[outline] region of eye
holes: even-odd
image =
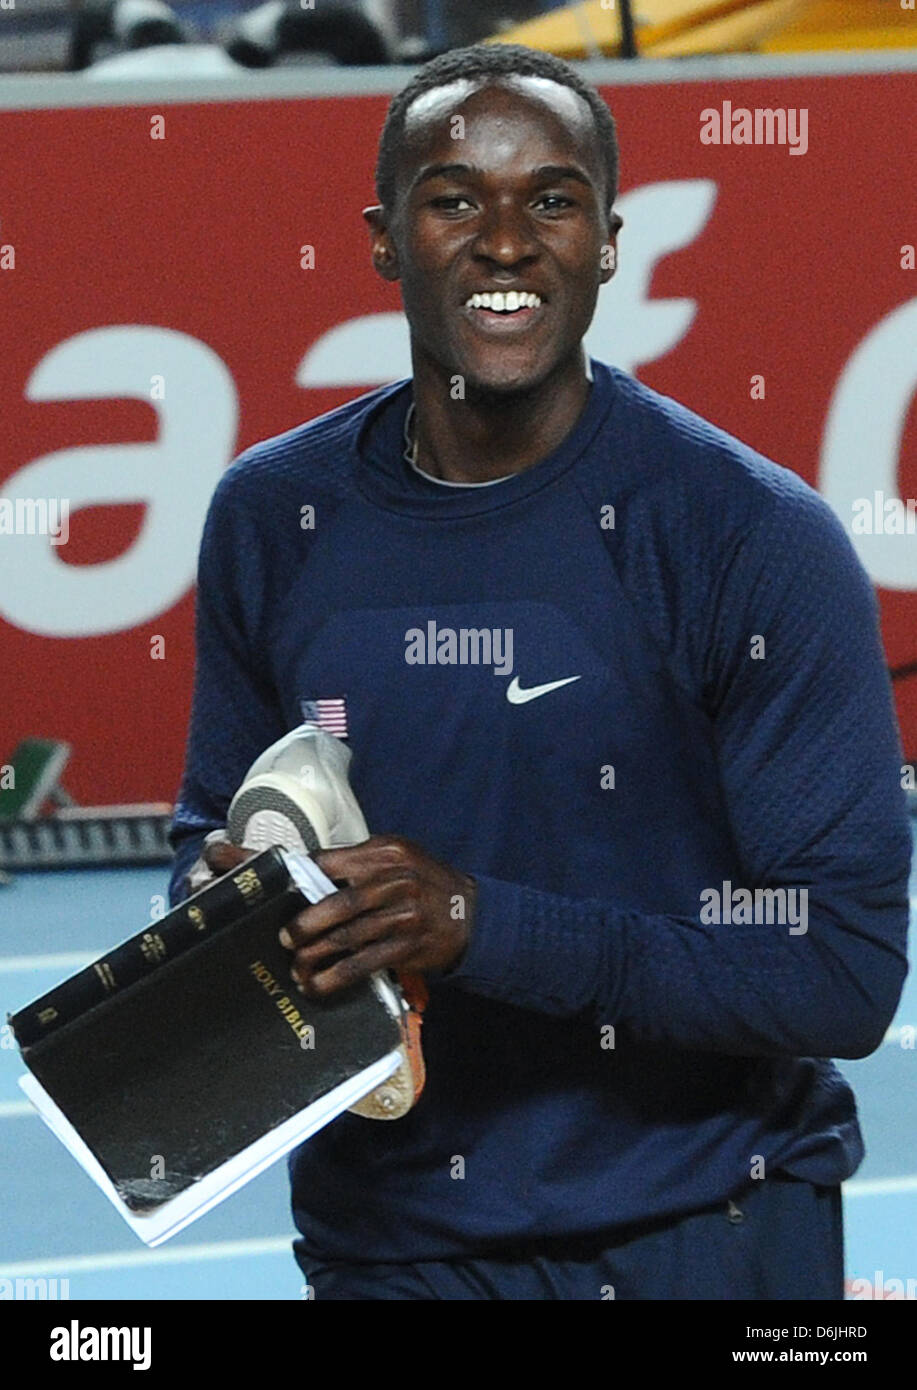
[[[453,211],[458,212],[463,211],[472,206],[468,198],[463,195],[444,195],[431,200],[431,206],[438,208],[445,211]]]
[[[558,211],[575,205],[573,200],[563,195],[553,194],[542,194],[537,200],[536,206],[552,205],[546,208],[547,211]]]

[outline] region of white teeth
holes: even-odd
[[[494,312],[511,313],[523,308],[538,308],[542,303],[537,293],[510,291],[505,294],[501,292],[486,293],[475,293],[466,302],[465,308],[481,308],[490,310]]]

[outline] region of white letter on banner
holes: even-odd
[[[638,188],[622,196],[615,205],[625,222],[619,235],[616,277],[600,290],[593,322],[584,340],[587,353],[631,374],[641,364],[649,363],[670,351],[687,334],[697,311],[696,301],[689,298],[652,299],[649,290],[657,261],[695,241],[710,219],[717,193],[716,183],[707,179],[661,181]]]
[[[879,489],[889,498],[899,498],[898,468],[902,435],[917,381],[917,297],[886,314],[855,349],[840,374],[828,413],[822,445],[818,489],[843,522],[862,562],[875,584],[894,590],[917,589],[917,535],[889,533],[874,524],[871,534],[852,528],[857,501]]]
[[[175,604],[195,581],[197,553],[209,499],[234,449],[238,415],[237,393],[230,372],[214,351],[189,335],[153,326],[128,325],[89,330],[59,344],[44,357],[29,380],[25,394],[30,401],[135,398],[156,410],[160,433],[153,443],[98,444],[58,451],[28,463],[0,484],[6,498],[68,497],[71,516],[84,507],[145,503],[145,513],[139,536],[127,551],[111,560],[89,565],[67,564],[46,535],[19,536],[0,545],[0,615],[19,629],[49,637],[76,637],[112,633],[142,624]],[[149,382],[154,371],[169,383],[167,399],[151,403]]]

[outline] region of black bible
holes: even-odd
[[[307,855],[269,848],[214,882],[171,912],[9,1019],[28,1071],[19,1083],[49,1126],[146,1243],[154,1246],[169,1238],[380,1085],[399,1066],[404,1001],[386,973],[320,1000],[304,997],[290,975],[291,954],[278,941],[278,930],[302,909],[337,889]]]

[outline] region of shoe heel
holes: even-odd
[[[274,846],[312,853],[330,844],[330,832],[325,813],[315,797],[297,785],[289,786],[290,779],[276,774],[262,774],[246,782],[232,800],[227,817],[227,834],[232,843],[248,848],[260,850]]]

